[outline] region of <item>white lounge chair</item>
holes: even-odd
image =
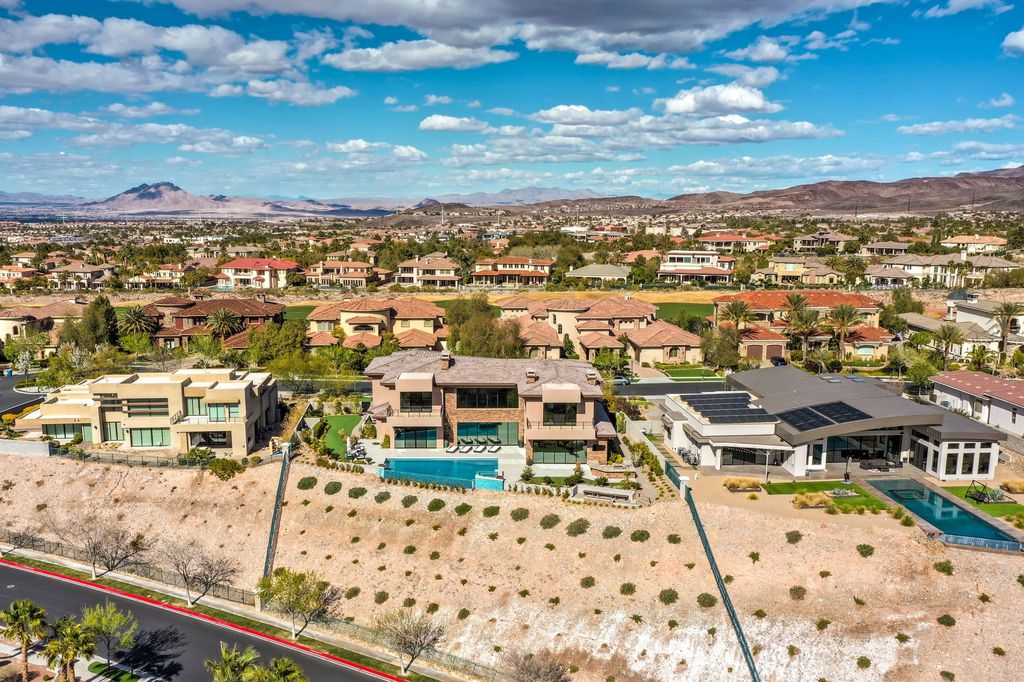
[[[473,446],[469,445],[465,445],[459,448],[459,452],[465,454],[465,453],[469,453],[473,451]]]
[[[446,452],[449,453],[454,453],[458,452],[459,448],[460,447],[456,444],[457,445],[452,445],[446,448]]]
[[[500,445],[493,445],[488,448],[488,452],[492,453],[496,453],[500,451]]]
[[[483,445],[478,445],[473,451],[476,453],[483,453],[487,450],[487,446]]]

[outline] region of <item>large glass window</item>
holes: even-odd
[[[767,451],[754,449],[733,447],[723,447],[721,452],[722,456],[722,465],[758,465],[765,466],[768,455]],[[773,453],[773,457],[781,462],[782,456],[778,453]]]
[[[457,440],[459,444],[476,445],[518,445],[518,422],[465,422],[457,424]]]
[[[196,432],[189,434],[189,441],[190,447],[222,448],[231,446],[231,442],[230,433],[221,431],[219,432],[215,431],[213,432]]]
[[[400,406],[399,411],[402,413],[410,413],[417,414],[430,413],[433,408],[433,396],[431,392],[404,392],[400,394]]]
[[[491,387],[489,388],[460,388],[456,390],[457,402],[457,407],[461,409],[492,409],[497,408],[501,409],[518,407],[518,396],[516,388],[503,388]]]
[[[986,445],[982,450],[980,450],[977,456],[977,475],[984,475],[988,474],[991,461],[991,447]]]
[[[104,422],[104,441],[124,441],[124,436],[122,423],[118,421]]]
[[[881,435],[858,435],[829,437],[827,443],[827,462],[845,462],[847,458],[860,459],[882,459],[894,460],[899,457],[902,435]]]
[[[570,403],[545,403],[543,406],[543,425],[550,426],[577,425],[577,405]]]
[[[945,475],[955,475],[957,472],[957,468],[958,452],[947,452],[945,456]]]
[[[210,422],[217,422],[236,421],[239,416],[239,405],[236,403],[225,404],[215,403],[208,404],[208,413]]]
[[[204,416],[208,414],[207,407],[201,398],[196,397],[194,398],[185,398],[185,412],[187,416]]]
[[[83,440],[90,443],[92,440],[91,424],[63,423],[61,424],[43,424],[43,434],[59,440],[71,440],[77,435],[81,435]]]
[[[171,443],[170,428],[132,428],[130,431],[130,441],[132,447],[168,447]]]
[[[587,445],[586,441],[568,440],[538,440],[533,442],[533,463],[538,464],[573,464],[586,461],[586,453]]]
[[[168,407],[168,400],[165,398],[129,398],[127,401],[129,416],[166,416],[169,414]]]
[[[436,447],[437,441],[437,429],[433,427],[427,428],[395,428],[395,448],[432,448]]]

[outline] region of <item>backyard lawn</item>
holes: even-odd
[[[681,312],[685,312],[698,315],[705,317],[712,314],[714,310],[713,304],[707,303],[662,302],[653,304],[657,307],[657,319],[673,322],[678,318]]]
[[[673,379],[687,380],[700,379],[715,379],[720,378],[713,370],[705,368],[689,368],[664,368],[660,370]]]
[[[944,486],[943,489],[953,495],[964,500],[983,511],[995,517],[1009,517],[1024,516],[1024,505],[1012,503],[979,503],[972,499],[965,498],[965,494],[970,486]]]
[[[869,509],[875,509],[884,510],[889,506],[856,484],[845,485],[839,480],[833,481],[786,482],[763,484],[763,489],[769,494],[792,494],[822,492],[838,488],[848,488],[859,494],[855,497],[833,498],[833,501],[837,507],[855,507],[863,505]]]
[[[339,435],[339,430],[344,429],[350,436],[360,420],[360,415],[333,415],[325,417],[330,425],[326,438],[326,444],[328,448],[339,456],[344,456],[347,450],[345,440]]]
[[[289,305],[285,307],[284,314],[285,320],[305,320],[312,311],[317,307],[313,305]]]

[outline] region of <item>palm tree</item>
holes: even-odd
[[[243,682],[308,682],[308,678],[298,664],[287,658],[270,659],[268,667],[253,666],[243,673]]]
[[[75,682],[76,677],[74,670],[75,665],[79,659],[92,657],[96,650],[96,645],[93,636],[77,621],[69,617],[59,619],[53,630],[53,636],[47,643],[43,651],[49,666],[56,669],[58,681],[69,682]]]
[[[134,305],[126,308],[118,321],[118,327],[121,335],[142,334],[151,334],[155,326],[153,320],[140,305]]]
[[[842,303],[829,310],[828,321],[839,338],[839,354],[840,358],[845,357],[845,344],[847,336],[852,330],[864,323],[864,319],[860,312],[852,304]]]
[[[844,262],[843,269],[848,284],[854,285],[863,277],[866,272],[867,266],[863,258],[856,255],[848,255]]]
[[[1024,314],[1024,304],[1013,302],[1004,302],[997,305],[994,311],[994,318],[999,325],[1000,335],[1000,346],[999,351],[998,364],[1002,365],[1005,360],[1007,340],[1010,333],[1013,322],[1018,318]]]
[[[802,356],[805,360],[805,367],[808,353],[809,342],[809,338],[818,334],[821,332],[821,321],[819,311],[807,308],[804,308],[798,312],[794,318],[790,320],[787,331],[802,338]]]
[[[949,354],[953,346],[963,344],[966,340],[964,333],[958,325],[950,323],[946,323],[941,325],[932,332],[933,341],[940,346],[943,361],[942,364],[943,371],[947,371]]]
[[[978,345],[973,347],[971,351],[967,356],[968,366],[975,371],[982,371],[988,367],[997,356],[987,346]]]
[[[827,267],[837,272],[843,272],[844,270],[845,262],[842,256],[837,254],[833,254],[825,259],[824,262]]]
[[[783,316],[787,321],[791,322],[798,313],[806,308],[808,302],[805,295],[797,293],[788,293],[786,299],[782,306]]]
[[[737,331],[742,331],[745,325],[754,322],[756,317],[749,305],[745,302],[740,300],[733,300],[724,306],[720,315],[721,320],[732,324],[736,327]]]
[[[813,365],[817,367],[819,372],[826,372],[833,359],[833,354],[826,349],[820,348],[809,353],[805,360],[805,367],[808,365]]]
[[[6,639],[17,641],[21,645],[22,667],[22,682],[29,682],[28,653],[29,648],[35,643],[42,640],[47,631],[46,610],[29,600],[19,600],[13,602],[8,609],[0,612],[0,634]]]
[[[237,333],[242,330],[243,324],[241,318],[231,310],[224,308],[213,311],[207,318],[206,325],[213,335],[222,339]]]
[[[220,660],[205,660],[205,666],[212,676],[212,682],[242,682],[246,671],[258,666],[259,654],[253,647],[248,647],[242,651],[237,650],[237,645],[233,645],[229,648],[226,643],[220,642]]]

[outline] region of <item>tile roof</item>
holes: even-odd
[[[584,334],[579,337],[580,345],[586,348],[601,348],[622,349],[624,345],[621,341],[613,336],[596,332]]]
[[[640,347],[654,347],[679,346],[698,347],[701,342],[700,338],[694,334],[677,326],[662,320],[658,320],[643,328],[625,331],[626,336],[633,345]]]
[[[935,319],[918,313],[903,313],[899,316],[906,321],[910,327],[932,332],[945,324],[953,324],[961,329],[968,341],[993,341],[999,338],[990,333],[979,325],[973,322],[958,323]]]
[[[941,240],[943,244],[948,243],[969,245],[967,244],[977,244],[1002,246],[1007,244],[1007,240],[1001,237],[986,235],[957,235]]]
[[[219,310],[229,310],[240,317],[265,318],[272,318],[282,313],[286,307],[282,304],[248,299],[207,299],[194,302],[194,305],[172,313],[172,317],[179,318],[204,318]]]
[[[788,342],[789,338],[783,334],[764,326],[758,325],[746,325],[740,330],[739,335],[742,342],[762,342],[783,341]],[[718,325],[722,328],[733,328],[733,325],[727,323]]]
[[[932,377],[933,383],[953,388],[975,396],[991,396],[1018,406],[1024,407],[1024,381],[1018,380],[1010,380],[976,371],[954,371],[940,374]]]
[[[330,332],[312,332],[306,334],[306,345],[311,348],[331,346],[341,343],[341,340],[339,339]]]
[[[862,294],[828,290],[778,291],[749,291],[714,298],[715,305],[737,300],[744,301],[754,310],[783,310],[788,294],[795,293],[803,295],[807,300],[808,308],[830,309],[842,303],[850,304],[860,309],[869,309],[874,310],[879,307],[876,301]]]
[[[525,346],[536,347],[559,347],[562,343],[555,329],[549,323],[542,321],[533,321],[530,315],[525,315],[516,319],[521,327],[520,336]]]
[[[498,258],[477,260],[476,264],[510,265],[514,264],[537,265],[554,265],[555,261],[548,259],[508,256]]]
[[[438,342],[437,337],[433,334],[417,329],[410,329],[410,330],[397,334],[395,338],[401,348],[423,348],[432,349],[436,347]]]
[[[284,259],[268,258],[236,258],[222,265],[220,269],[242,269],[265,270],[290,270],[299,268],[299,264],[294,261]]]
[[[375,348],[381,345],[382,341],[381,337],[375,334],[368,332],[360,332],[346,336],[342,343],[345,348],[353,349],[361,344],[366,348]]]
[[[862,326],[855,328],[848,333],[846,337],[847,343],[877,343],[886,344],[892,342],[894,335],[884,328]]]
[[[594,319],[637,318],[654,317],[657,311],[656,307],[649,303],[635,299],[613,297],[600,299],[591,305],[585,313],[577,316],[579,320]]]

